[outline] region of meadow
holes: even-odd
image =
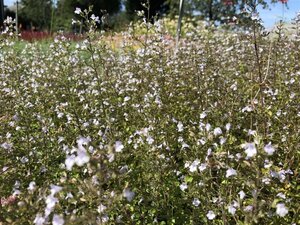
[[[143,30],[143,35],[131,28],[117,36],[121,39],[116,47],[105,34],[96,31],[96,18],[85,17],[89,32],[83,41],[74,42],[61,35],[46,44],[20,42],[9,27],[0,35],[0,224],[144,224],[267,224],[300,224],[300,218],[300,140],[300,34],[286,36],[280,26],[272,37],[266,34],[255,18],[250,30],[246,32],[235,32],[199,23],[195,26],[189,25],[184,28],[184,34],[176,50],[174,39],[162,21],[151,24],[144,21],[139,22],[137,30]],[[294,26],[299,32],[300,24],[299,20]]]

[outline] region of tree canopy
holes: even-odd
[[[20,22],[27,24],[27,27],[35,27],[41,30],[49,29],[53,27],[57,30],[71,30],[71,19],[74,18],[74,11],[77,6],[82,9],[86,9],[93,5],[92,13],[101,17],[104,13],[108,13],[110,15],[118,15],[125,21],[129,21],[135,19],[136,11],[144,11],[146,18],[153,20],[153,18],[167,16],[173,17],[178,14],[179,0],[38,0],[21,0],[20,5]],[[265,7],[268,7],[266,0],[185,0],[185,16],[191,17],[196,16],[202,20],[208,20],[218,24],[223,24],[230,23],[233,19],[242,23],[240,24],[246,24],[245,21],[247,18],[244,14],[240,14],[247,5],[254,6],[259,3]],[[280,2],[286,4],[287,0],[271,0],[272,3]],[[125,15],[122,17],[119,15]]]
[[[136,16],[136,11],[144,11],[147,18],[150,19],[156,16],[160,17],[164,15],[169,11],[170,7],[168,0],[148,0],[150,1],[144,0],[126,0],[125,3],[126,12],[129,18],[132,19]]]

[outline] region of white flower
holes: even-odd
[[[269,155],[273,155],[274,151],[275,153],[275,148],[270,144],[272,143],[268,143],[264,148],[264,151]]]
[[[227,139],[223,137],[221,137],[220,140],[220,145],[223,145],[226,141]]]
[[[210,210],[209,212],[208,210],[208,213],[206,215],[209,220],[213,220],[216,216],[214,212]]]
[[[198,198],[194,198],[193,202],[191,203],[195,206],[198,207],[200,204],[200,200]]]
[[[76,7],[75,11],[73,12],[76,14],[80,14],[82,12],[80,8]]]
[[[124,147],[124,146],[121,141],[116,141],[115,146],[115,151],[118,152],[122,152],[122,151]]]
[[[237,194],[239,194],[240,199],[244,199],[244,198],[246,195],[244,191],[241,191]]]
[[[93,13],[90,18],[94,21],[98,23],[100,22],[99,17],[94,15]]]
[[[150,145],[154,143],[154,139],[150,136],[148,136],[147,139],[147,143]]]
[[[123,195],[127,200],[127,201],[131,202],[133,199],[135,195],[136,194],[129,189],[130,188],[125,188],[123,191]]]
[[[48,196],[47,196],[46,200],[47,208],[52,209],[58,201],[59,200],[55,197],[51,195],[50,195]]]
[[[66,197],[64,198],[66,199],[73,198],[73,197],[72,193],[68,192]]]
[[[200,114],[200,119],[204,119],[207,115],[206,112],[204,112]]]
[[[226,178],[230,177],[231,176],[236,176],[237,174],[236,170],[232,168],[229,168],[226,172]]]
[[[78,149],[80,149],[84,148],[83,145],[88,145],[88,143],[92,140],[88,137],[89,138],[81,137],[77,139]]]
[[[84,150],[79,151],[77,153],[77,157],[75,158],[75,162],[78,166],[82,166],[87,163],[89,162],[90,158],[86,151]]]
[[[115,158],[115,155],[113,153],[109,153],[107,156],[109,162],[113,162]]]
[[[211,126],[208,122],[205,126],[206,131],[209,131],[211,128]]]
[[[229,131],[231,127],[231,125],[232,124],[228,123],[225,125],[226,130]]]
[[[73,166],[75,163],[75,159],[76,159],[75,155],[68,155],[65,161],[65,164],[67,168],[67,170],[71,171]]]
[[[51,195],[54,195],[63,189],[62,188],[61,186],[54,185],[50,185],[51,190],[49,191],[51,191]]]
[[[55,225],[63,225],[64,224],[64,220],[62,216],[55,214],[54,213],[52,224]]]
[[[246,155],[247,153],[247,158],[250,158],[256,155],[257,154],[257,150],[255,146],[255,143],[246,143],[241,146],[245,149],[245,151]]]
[[[283,199],[287,199],[286,198],[285,194],[284,194],[280,192],[281,193],[276,194],[278,195],[275,195]]]
[[[39,225],[43,225],[45,223],[45,219],[41,214],[37,214],[33,222],[35,223],[33,224]]]
[[[36,184],[33,180],[31,183],[30,181],[28,188],[26,188],[30,191],[34,191],[36,188]]]
[[[251,205],[249,205],[245,207],[244,210],[245,212],[249,212],[253,211],[253,206]]]
[[[178,122],[177,126],[178,132],[182,132],[183,130],[183,126],[182,122]]]
[[[232,215],[234,215],[236,211],[236,207],[232,205],[231,204],[228,208],[228,212]]]
[[[215,128],[213,132],[215,136],[218,136],[222,134],[222,132],[221,128],[217,127],[218,128]]]
[[[188,187],[189,186],[185,183],[183,183],[180,185],[180,189],[183,191],[185,191]]]
[[[283,217],[287,215],[288,214],[288,210],[285,205],[284,203],[278,203],[276,206],[276,214],[280,216],[281,217]]]
[[[131,98],[128,96],[127,95],[124,99],[124,102],[126,102],[130,100]]]
[[[101,203],[98,207],[97,211],[99,212],[97,213],[101,213],[106,210],[107,207],[102,204]]]
[[[73,25],[77,23],[77,21],[73,19],[72,18],[71,24]],[[59,116],[59,118],[60,118],[60,117]]]
[[[197,167],[199,164],[200,163],[198,159],[194,160],[194,161],[189,167],[190,172],[193,172],[197,171]]]
[[[200,172],[204,171],[207,167],[207,164],[205,163],[201,163],[201,165],[199,167]]]

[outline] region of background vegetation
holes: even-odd
[[[119,30],[125,27],[129,22],[137,19],[136,11],[145,11],[146,18],[152,21],[159,18],[166,17],[173,20],[178,14],[179,0],[115,0],[55,0],[42,0],[38,1],[32,0],[20,0],[18,6],[19,22],[22,30],[54,31],[79,32],[79,28],[71,25],[69,21],[74,17],[73,11],[78,7],[86,10],[93,5],[92,13],[100,17],[101,24],[98,25],[98,28],[102,28]],[[184,5],[185,13],[185,17],[192,18],[199,20],[206,20],[218,24],[238,24],[243,27],[247,27],[247,17],[242,12],[246,5],[253,7],[258,3],[266,7],[268,6],[265,0],[185,0]],[[10,16],[15,17],[16,5],[10,9],[6,9],[5,17]],[[285,0],[272,0],[271,3],[281,2],[286,5]]]

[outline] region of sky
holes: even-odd
[[[266,28],[271,28],[277,22],[278,22],[283,19],[283,21],[288,22],[292,19],[295,18],[297,12],[300,12],[300,0],[288,0],[288,2],[287,7],[281,3],[272,4],[268,4],[270,9],[265,9],[260,8],[259,11],[260,16],[262,19]],[[13,5],[16,1],[17,0],[4,0],[4,4],[8,6],[9,6]],[[270,3],[271,0],[265,0],[269,3]]]

